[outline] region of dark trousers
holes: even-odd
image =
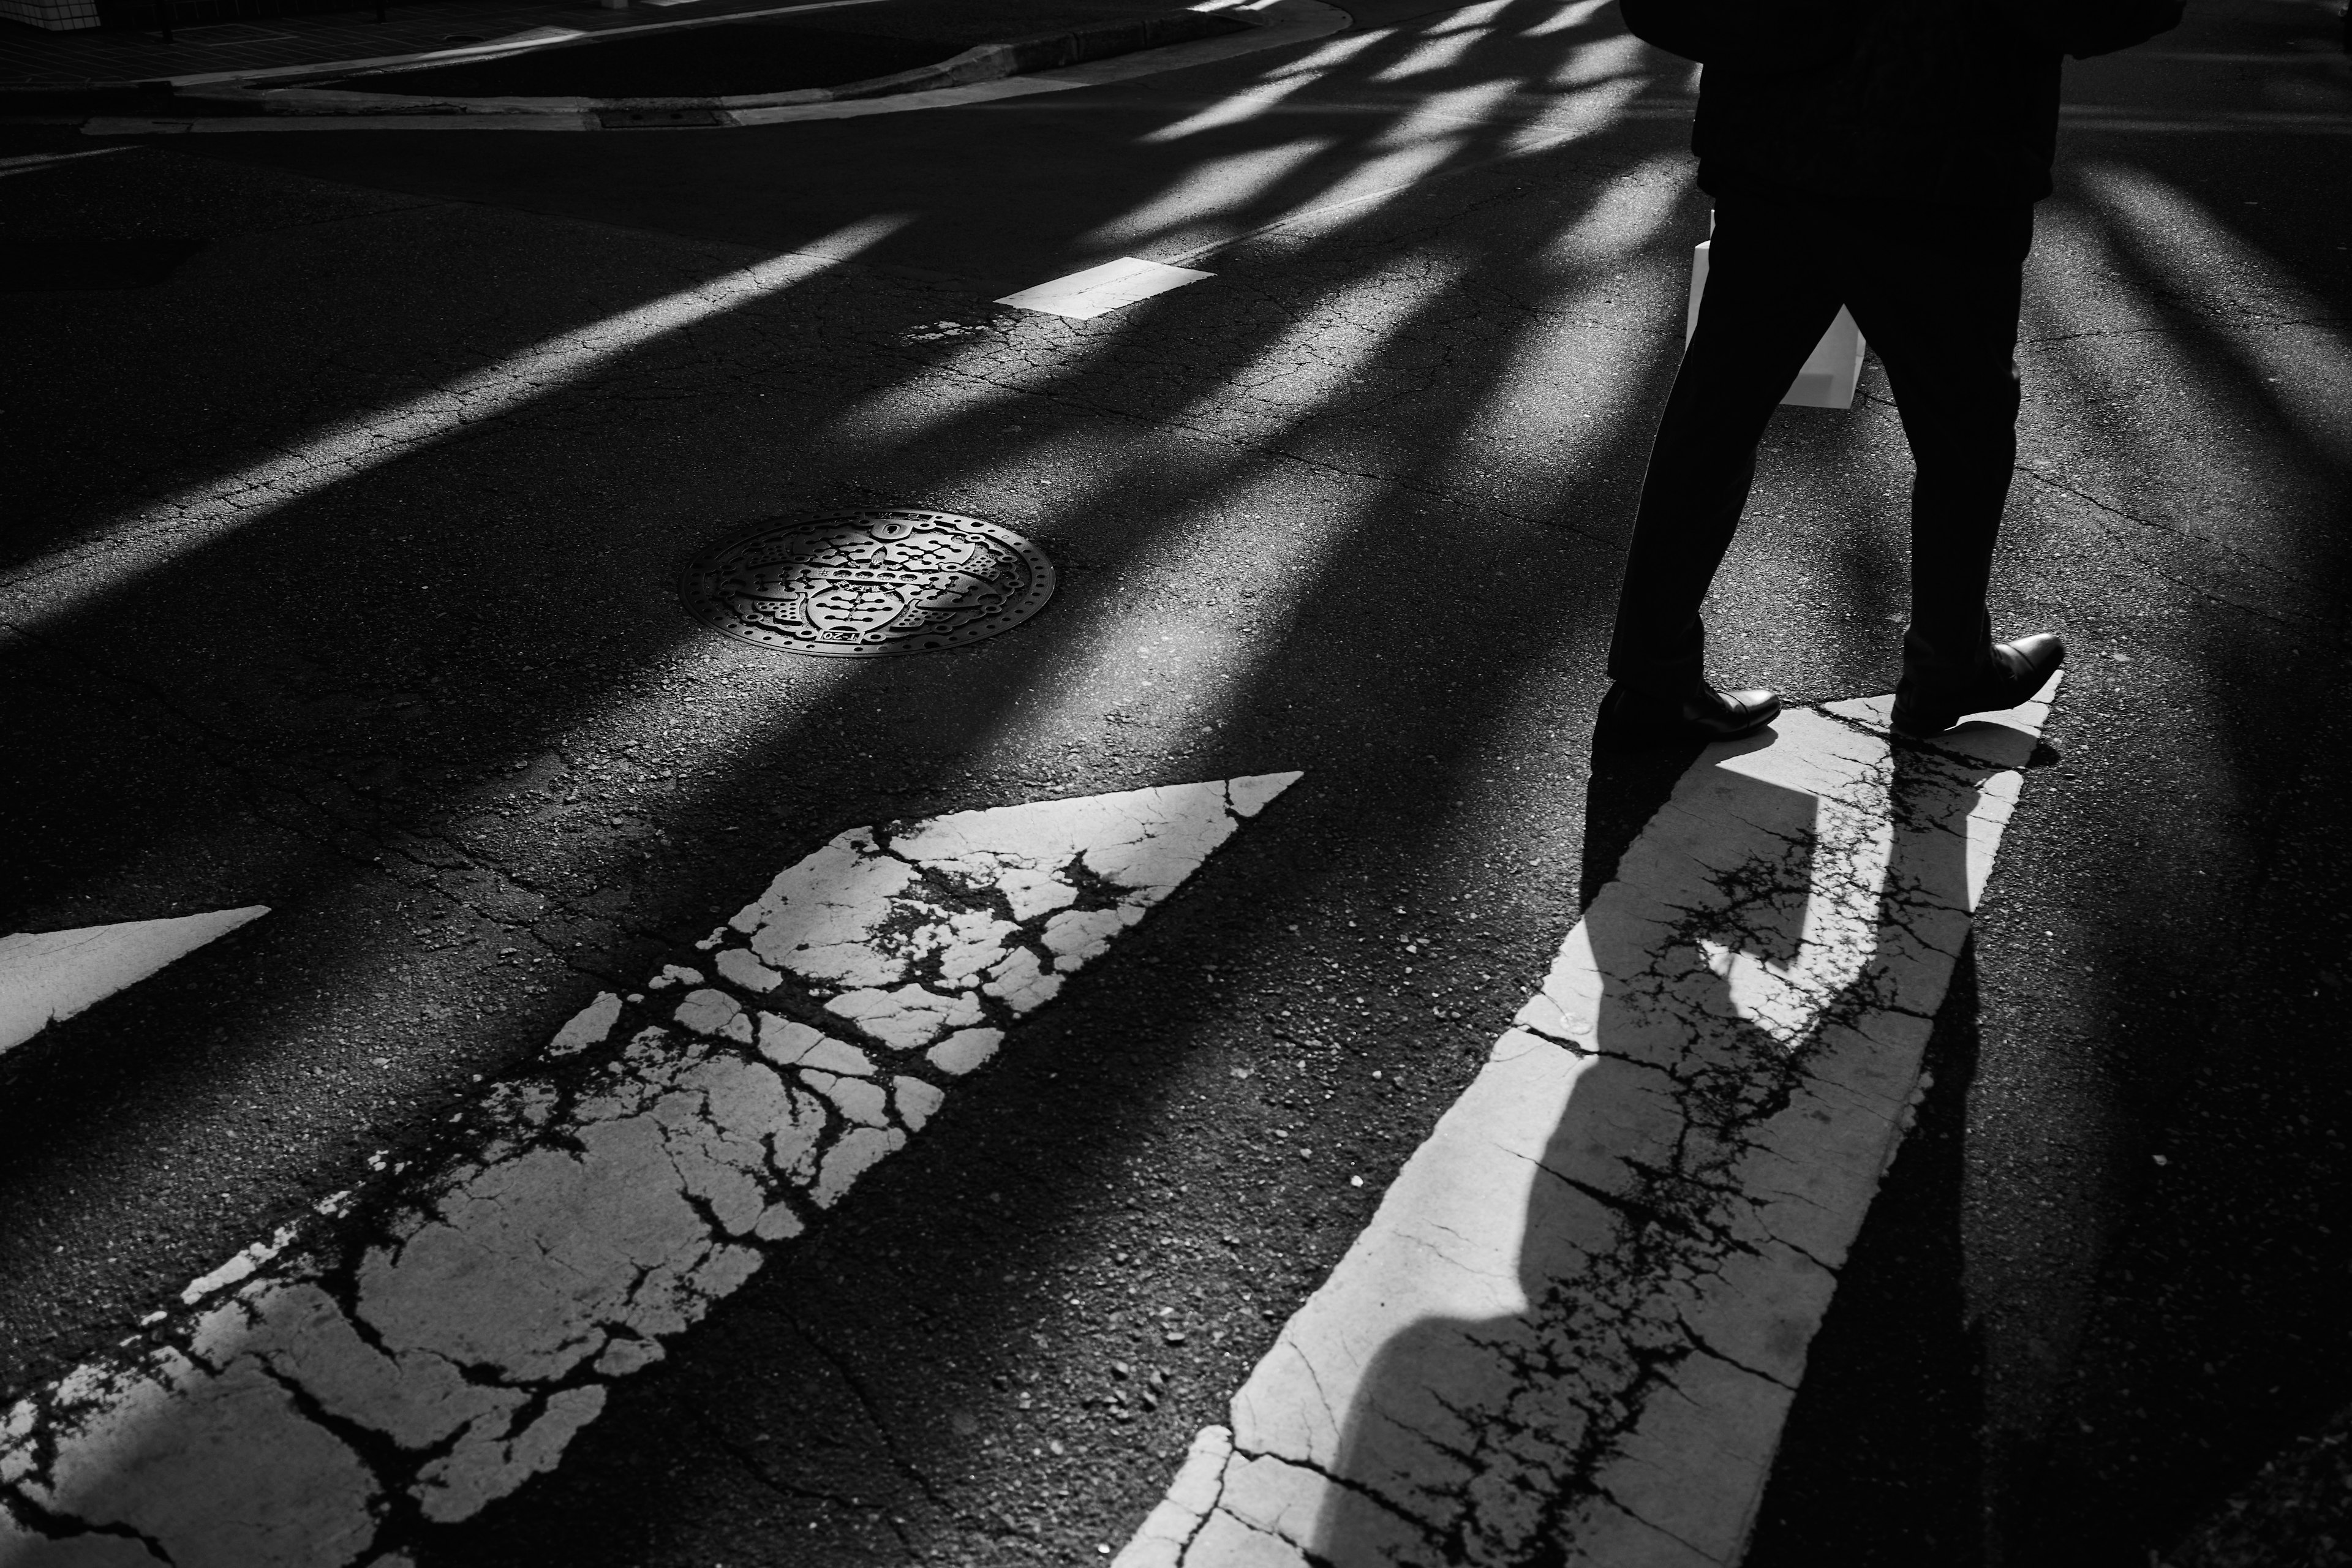
[[[2031,244],[2032,207],[1887,209],[1746,197],[1718,203],[1703,304],[1654,444],[1627,563],[1608,668],[1612,678],[1637,689],[1675,696],[1701,678],[1705,647],[1699,607],[1732,537],[1753,479],[1756,447],[1777,404],[1843,303],[1885,367],[1915,460],[1911,550],[1912,621],[1906,662],[1956,670],[1990,657],[1986,600],[1990,562],[2013,466],[2020,392],[2013,361],[2023,261]]]

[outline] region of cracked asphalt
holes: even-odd
[[[1297,770],[1303,776],[1017,1027],[908,1142],[794,1238],[604,1400],[544,1470],[456,1523],[400,1514],[414,1564],[1066,1563],[1118,1551],[1483,1062],[1690,758],[1595,756],[1590,736],[1617,566],[1706,213],[1686,161],[1687,70],[1632,44],[1597,5],[1380,3],[1323,43],[1104,88],[940,111],[715,132],[159,138],[68,161],[0,163],[0,223],[13,248],[115,258],[110,288],[17,292],[8,313],[0,930],[37,931],[267,903],[271,912],[0,1059],[0,1386],[10,1404],[102,1355],[242,1250],[488,1131],[485,1103],[522,1117],[547,1044],[602,995],[636,995],[791,867],[861,826]],[[2342,1011],[2352,979],[2344,607],[2352,362],[2341,167],[2352,98],[2330,11],[2304,0],[2213,0],[2147,51],[2071,68],[2058,195],[2042,210],[2021,357],[2027,409],[1993,614],[2003,632],[2063,631],[2074,653],[1924,1053],[1928,1085],[1806,1358],[1746,1561],[1964,1564],[2332,1563],[2352,1549],[2336,1447],[2352,1394]],[[1784,410],[1710,614],[1717,673],[1823,703],[1887,691],[1897,666],[1907,459],[1875,364],[1853,411]],[[891,502],[978,514],[1036,540],[1061,575],[1053,604],[1002,638],[901,661],[805,660],[707,634],[675,602],[684,563],[761,519]],[[990,299],[1124,254],[1206,268],[1213,279],[1086,322],[1000,309]],[[0,161],[111,145],[22,122],[0,126]],[[823,1069],[734,1050],[746,1073]]]

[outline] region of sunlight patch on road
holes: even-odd
[[[2241,498],[2338,481],[2321,433],[2275,416],[2288,402],[2247,357],[2304,344],[2315,352],[2305,374],[2326,374],[2333,330],[2321,321],[2294,320],[2295,295],[2255,296],[2259,274],[2241,272],[2233,292],[2217,296],[2212,276],[2156,268],[2097,206],[2056,201],[2041,215],[2028,279],[2021,353],[2032,395],[2021,423],[2019,468],[2078,521],[2103,532],[2135,567],[2163,578],[2194,571],[2200,594],[2273,614],[2290,604],[2315,616],[2334,613],[2325,589],[2305,566],[2309,544],[2294,523],[2295,510],[2245,506]],[[2091,417],[2043,417],[2042,408],[2088,410]],[[2168,301],[2135,277],[2150,269]],[[2228,706],[2227,693],[2215,689],[2201,699]],[[2177,554],[2184,546],[2198,552],[2193,564]],[[2203,679],[2201,665],[2182,673]]]
[[[1361,275],[1292,304],[1293,318],[1244,363],[1226,372],[1187,405],[1177,420],[1187,426],[1213,429],[1258,445],[1266,444],[1356,388],[1372,389],[1379,356],[1417,317],[1447,294],[1469,268],[1465,258],[1439,251],[1389,255]]]
[[[1376,139],[1376,145],[1404,148],[1432,138],[1458,136],[1466,125],[1483,124],[1493,118],[1493,110],[1517,93],[1520,84],[1513,78],[1499,78],[1456,89],[1414,96],[1405,112]]]
[[[1465,32],[1486,32],[1519,0],[1478,0],[1478,3],[1465,5],[1450,13],[1441,21],[1424,29],[1425,36],[1435,37]]]
[[[1235,214],[1334,144],[1329,138],[1314,138],[1216,158],[1197,165],[1126,215],[1111,219],[1071,242],[1079,251],[1137,247],[1164,237],[1168,244],[1205,243],[1223,237],[1212,222]]]
[[[1575,0],[1574,4],[1563,6],[1550,16],[1530,27],[1524,29],[1518,36],[1524,37],[1537,37],[1572,30],[1585,25],[1609,7],[1615,0]]]
[[[1230,245],[1237,240],[1346,215],[1339,222],[1320,225],[1327,230],[1335,229],[1370,215],[1443,166],[1458,152],[1462,139],[1457,136],[1439,137],[1368,160],[1335,181],[1318,198],[1221,245]],[[1201,259],[1201,251],[1188,253],[1188,259]]]
[[[1061,737],[1102,733],[1107,716],[1134,739],[1122,745],[1178,748],[1214,732],[1236,701],[1265,676],[1266,662],[1287,644],[1295,617],[1335,570],[1376,489],[1337,489],[1313,517],[1297,513],[1296,469],[1234,473],[1219,485],[1220,458],[1181,512],[1158,517],[1119,568],[1115,597],[1066,604],[1059,628],[1063,663],[1056,681],[1030,688],[966,758],[976,768],[1036,753]],[[1421,255],[1391,258],[1373,273],[1313,300],[1276,339],[1166,422],[1258,448],[1279,445],[1360,387],[1370,394],[1381,351],[1451,290],[1467,264],[1455,258]],[[1133,492],[1135,480],[1116,466],[1097,468],[1086,489],[1063,499],[1077,516],[1102,500]],[[1249,610],[1203,615],[1192,603],[1203,575],[1249,589]],[[1329,461],[1351,436],[1343,428],[1318,432],[1317,459]],[[1041,449],[1026,457],[1042,467],[1054,460]]]
[[[1687,159],[1664,154],[1599,189],[1591,204],[1537,255],[1538,266],[1560,277],[1560,293],[1533,309],[1445,455],[1443,484],[1471,495],[1490,490],[1499,478],[1566,486],[1580,472],[1603,463],[1654,412],[1636,400],[1644,377],[1672,349],[1642,334],[1593,328],[1608,309],[1607,296],[1622,287],[1594,274],[1614,268],[1657,238],[1673,218],[1688,184]]]
[[[1483,35],[1475,32],[1462,32],[1427,39],[1401,58],[1371,75],[1369,79],[1379,82],[1399,81],[1444,69],[1457,64],[1480,41]]]
[[[5,623],[28,631],[54,626],[234,530],[261,521],[313,494],[352,479],[590,377],[628,353],[681,329],[774,296],[866,249],[912,220],[910,214],[877,216],[836,230],[799,251],[785,253],[554,337],[449,381],[404,403],[319,430],[263,459],[131,513],[0,577],[14,602]]]
[[[2199,307],[2200,323],[2221,335],[2299,436],[2340,468],[2352,466],[2352,344],[2333,322],[2337,314],[2280,266],[2182,190],[2143,170],[2117,164],[2093,164],[2077,174],[2097,211],[2133,254],[2162,274],[2165,283]]]
[[[1265,75],[1269,79],[1309,78],[1322,76],[1332,68],[1345,63],[1377,45],[1401,36],[1396,28],[1377,28],[1367,31],[1345,35],[1321,46],[1311,53],[1270,69]]]
[[[1290,96],[1328,78],[1332,68],[1395,35],[1394,29],[1378,29],[1336,38],[1299,59],[1288,62],[1265,73],[1264,79],[1137,139],[1143,144],[1162,143],[1242,122],[1259,116]]]
[[[1545,79],[1555,88],[1589,85],[1640,69],[1645,62],[1645,47],[1640,39],[1626,35],[1583,44],[1570,54]]]
[[[1299,75],[1270,81],[1243,90],[1136,139],[1142,144],[1163,143],[1255,119],[1319,79],[1314,75]]]
[[[1636,164],[1596,189],[1589,206],[1553,239],[1541,254],[1547,263],[1578,270],[1626,257],[1659,236],[1693,188],[1690,160],[1681,153],[1660,154]]]
[[[1567,99],[1511,132],[1505,141],[1505,156],[1516,158],[1549,152],[1613,128],[1632,112],[1650,82],[1646,76],[1626,76],[1602,81]],[[1674,105],[1671,111],[1678,117],[1684,110]]]

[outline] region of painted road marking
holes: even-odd
[[[1077,320],[1088,320],[1129,304],[1209,278],[1212,273],[1132,258],[1120,258],[999,299],[992,302]]]
[[[187,1289],[182,1311],[157,1314],[116,1356],[80,1368],[0,1415],[0,1563],[152,1564],[145,1541],[180,1568],[391,1564],[428,1527],[464,1520],[557,1462],[571,1436],[600,1412],[612,1380],[644,1367],[759,1268],[768,1247],[797,1236],[937,1114],[952,1085],[994,1055],[1009,1025],[1044,1003],[1299,775],[1287,773],[986,810],[845,833],[779,875],[762,895],[631,994],[602,994],[562,1028],[532,1071],[500,1084],[464,1119],[459,1154],[321,1205],[320,1219],[257,1245]]]
[[[269,911],[264,905],[187,916],[0,937],[0,1054],[24,1043],[55,1022],[62,1021],[150,976],[187,953]]]
[[[1601,1568],[1700,1568],[1739,1560],[1812,1335],[1921,1086],[1922,1053],[2058,682],[2032,702],[1920,745],[1888,741],[1888,697],[1788,712],[1767,735],[1709,748],[1623,858],[1476,1079],[1404,1167],[1363,1234],[1233,1398],[1230,1425],[1201,1433],[1168,1494],[1118,1558],[1118,1568],[1218,1568],[1563,1561]]]

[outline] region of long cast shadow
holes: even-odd
[[[1966,815],[1992,768],[1958,766],[1903,747],[1888,767],[1893,840],[1879,890],[1877,949],[1849,989],[1824,1006],[1796,1049],[1745,1018],[1701,940],[1724,942],[1782,964],[1797,960],[1810,876],[1819,889],[1822,858],[1843,855],[1814,795],[1714,763],[1721,787],[1692,795],[1706,823],[1674,823],[1658,847],[1622,845],[1623,826],[1659,800],[1656,767],[1596,767],[1591,860],[1620,859],[1629,879],[1601,892],[1583,920],[1601,988],[1589,1058],[1574,1073],[1514,1234],[1519,1309],[1499,1317],[1421,1319],[1385,1341],[1351,1390],[1309,1556],[1339,1568],[1462,1562],[1559,1563],[1580,1550],[1604,1557],[1660,1547],[1656,1528],[1710,1555],[1736,1558],[1751,1497],[1738,1483],[1711,1498],[1688,1451],[1664,1447],[1651,1423],[1683,1396],[1714,1407],[1772,1410],[1738,1424],[1737,1447],[1769,1446],[1814,1329],[1800,1316],[1771,1331],[1777,1382],[1751,1372],[1746,1403],[1722,1393],[1723,1371],[1699,1367],[1685,1333],[1728,1334],[1752,1354],[1757,1342],[1734,1327],[1739,1301],[1703,1283],[1732,1269],[1734,1235],[1755,1238],[1757,1218],[1722,1152],[1755,1142],[1801,1171],[1809,1159],[1852,1159],[1853,1130],[1808,1089],[1885,1071],[1896,1100],[1870,1113],[1890,1120],[1900,1105],[1902,1066],[1881,1067],[1885,1005],[1916,1006],[1945,983],[1969,903]],[[1850,1206],[1803,1243],[1842,1271],[1866,1197],[1832,1188]],[[1964,1539],[1972,1513],[1966,1494],[1941,1497],[1937,1515]],[[1957,1140],[1948,1128],[1940,1152],[1948,1169]],[[1942,1261],[1957,1283],[1956,1237]],[[1964,1426],[1957,1447],[1972,1454],[1974,1429]]]

